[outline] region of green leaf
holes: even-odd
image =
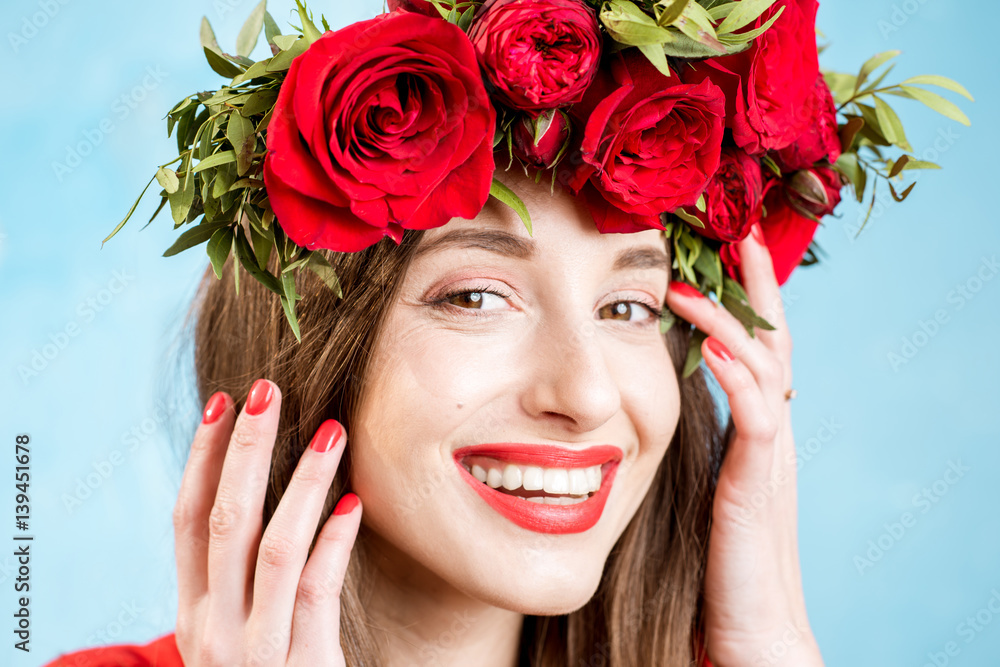
[[[699,255],[694,263],[694,268],[709,280],[710,285],[722,287],[723,283],[723,276],[719,259],[718,252],[710,249],[706,248]]]
[[[898,116],[892,108],[883,100],[879,96],[874,96],[876,113],[881,130],[886,139],[891,143],[898,146],[904,150],[913,151],[906,138],[902,124]]]
[[[186,221],[194,200],[196,180],[191,168],[191,155],[189,152],[184,158],[181,165],[181,170],[184,174],[184,178],[179,189],[175,193],[168,195],[171,211],[175,226],[179,226]]]
[[[208,240],[207,253],[210,259],[217,278],[221,280],[223,268],[231,250],[233,243],[233,229],[228,226],[217,229]]]
[[[904,168],[904,170],[931,169],[942,169],[939,165],[933,162],[929,161],[916,160],[910,159]]]
[[[275,38],[281,35],[280,28],[269,13],[270,12],[265,11],[263,20],[266,39],[270,45],[275,45]]]
[[[283,273],[281,276],[281,282],[284,294],[281,298],[281,302],[287,318],[298,341],[302,341],[295,311],[295,306],[298,295],[296,293],[295,288],[294,275],[290,273]]]
[[[973,97],[962,85],[951,79],[943,76],[935,75],[922,75],[910,78],[902,82],[903,85],[911,84],[934,85],[962,95],[971,101],[975,101]]]
[[[683,208],[677,208],[673,213],[690,225],[700,229],[704,229],[705,225],[700,219],[684,210]]]
[[[529,234],[532,235],[532,228],[530,215],[526,206],[523,202],[511,189],[494,177],[490,190],[490,195],[494,197],[511,208],[518,214],[525,226]]]
[[[855,75],[836,72],[824,72],[823,76],[834,98],[836,104],[840,105],[845,103],[852,97],[857,85],[857,78]]]
[[[685,59],[691,59],[715,57],[737,53],[749,49],[750,43],[736,44],[723,43],[720,39],[721,46],[725,49],[725,53],[720,52],[718,47],[709,47],[693,39],[682,33],[672,33],[673,38],[671,42],[663,44],[663,48],[667,56]]]
[[[707,337],[706,333],[698,329],[691,334],[687,355],[682,375],[683,378],[687,378],[697,370],[702,360],[701,345]]]
[[[758,315],[749,303],[747,295],[738,282],[726,277],[724,281],[724,289],[720,300],[723,306],[741,322],[751,337],[755,337],[755,328],[772,331],[776,328],[766,320]]]
[[[124,218],[106,238],[102,242],[102,246],[116,234],[126,223],[130,218],[136,209],[142,197],[155,179],[155,174],[143,189],[139,196],[134,203]]]
[[[253,122],[239,114],[232,114],[227,125],[226,134],[227,138],[234,148],[238,175],[243,176],[250,169],[256,144],[256,137]]]
[[[313,251],[308,257],[306,267],[315,273],[324,283],[328,288],[335,292],[338,298],[343,298],[343,293],[336,272],[325,257],[317,251]]]
[[[162,257],[168,257],[173,256],[183,251],[196,246],[209,240],[214,233],[220,229],[232,225],[228,220],[223,222],[213,223],[205,222],[198,224],[183,232],[171,246],[163,253]]]
[[[600,18],[609,34],[618,42],[622,44],[638,46],[643,45],[656,45],[672,41],[674,36],[666,29],[658,25],[654,19],[629,0],[609,0],[601,11]]]
[[[278,96],[278,91],[274,89],[265,88],[255,91],[240,109],[240,113],[243,117],[248,118],[265,112],[272,108],[275,104]]]
[[[666,77],[671,77],[672,75],[667,61],[665,52],[660,44],[644,44],[636,46],[658,70],[658,71]]]
[[[958,106],[941,96],[928,90],[911,86],[900,85],[898,88],[908,96],[922,103],[931,109],[941,114],[966,126],[970,126],[971,122]]]
[[[246,57],[250,55],[258,40],[264,24],[264,16],[266,12],[266,0],[262,0],[252,11],[250,15],[242,27],[238,35],[236,45],[236,54]]]
[[[204,52],[210,66],[218,75],[231,79],[244,71],[226,59],[218,53],[208,48],[203,48]]]
[[[267,72],[280,72],[289,69],[292,61],[307,50],[309,45],[308,41],[302,38],[296,38],[287,49],[283,49],[280,53],[270,59],[266,68]],[[281,39],[287,36],[276,38],[276,42]]]
[[[164,167],[160,167],[156,172],[155,177],[157,181],[164,189],[168,194],[174,194],[179,188],[179,182],[176,172],[171,169]]]
[[[666,334],[672,327],[676,323],[677,319],[673,312],[668,309],[664,309],[663,313],[660,319],[660,334]]]
[[[717,33],[721,34],[734,32],[754,21],[773,5],[775,0],[742,0],[733,9],[721,24],[717,27]]]
[[[888,183],[891,193],[892,197],[898,202],[903,202],[913,189],[916,184],[915,182],[911,183],[901,194],[897,193],[892,183],[890,182]]]
[[[299,0],[296,0],[299,16],[302,23],[303,37],[309,46],[323,35],[313,22],[303,3]]]
[[[888,173],[889,178],[893,178],[899,174],[904,169],[906,165],[912,158],[908,155],[904,154],[894,161]]]
[[[883,52],[877,54],[864,63],[859,73],[855,86],[856,93],[872,73],[887,62],[901,54],[900,50],[891,50]]]
[[[207,17],[203,16],[200,28],[200,41],[203,48],[210,50],[221,55],[221,49],[218,44],[216,37]]]
[[[235,162],[237,158],[235,151],[231,150],[218,152],[200,161],[193,171],[197,173],[204,171],[204,170],[226,164]]]

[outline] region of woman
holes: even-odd
[[[681,665],[693,659],[692,631],[703,626],[705,646],[716,665],[755,664],[777,649],[792,665],[822,664],[806,615],[796,546],[795,455],[786,390],[791,385],[790,342],[769,254],[753,233],[740,245],[749,297],[777,328],[752,340],[732,314],[670,281],[662,231],[601,235],[582,202],[559,189],[553,194],[517,172],[497,172],[525,198],[535,222],[532,238],[511,210],[492,200],[475,220],[454,219],[439,229],[408,231],[400,248],[386,242],[361,253],[332,256],[350,307],[340,309],[316,279],[306,293],[316,306],[299,315],[304,344],[297,345],[266,290],[255,284],[236,297],[231,280],[206,276],[198,306],[196,358],[200,394],[209,396],[184,475],[175,513],[179,608],[175,650],[185,665],[309,664],[462,665],[572,664]],[[559,494],[515,486],[512,494],[566,496],[554,470],[602,467],[598,493],[576,506],[532,503],[515,512],[487,496],[506,492],[517,473],[504,474],[500,486],[475,480],[473,465],[490,471],[542,467]],[[702,372],[680,379],[687,334],[678,326],[661,335],[657,313],[663,305],[712,335],[703,344],[706,362],[728,396],[734,427],[714,490],[711,482],[722,439]],[[755,508],[750,497],[778,480],[777,490],[765,506]]]
[[[149,644],[77,652],[51,664],[218,665],[600,665],[633,666],[823,664],[805,610],[797,548],[796,460],[790,416],[791,345],[778,288],[806,254],[819,220],[835,208],[846,180],[835,164],[873,146],[855,123],[838,124],[837,108],[815,60],[815,0],[723,5],[671,14],[658,2],[655,15],[624,21],[578,0],[492,0],[443,15],[423,0],[407,0],[374,19],[322,34],[299,4],[303,36],[284,39],[266,12],[241,33],[237,56],[225,55],[204,28],[205,55],[232,86],[185,99],[168,114],[182,154],[156,174],[177,226],[197,220],[167,254],[206,242],[217,281],[207,271],[195,306],[197,387],[205,404],[174,511],[179,600],[176,632]],[[724,433],[699,361],[702,357],[728,398],[731,419]],[[696,19],[700,29],[682,54],[731,49],[724,57],[666,61]],[[607,48],[637,40],[627,26],[655,20],[656,49]],[[245,39],[266,24],[273,58],[252,64]],[[255,279],[240,286],[236,260]],[[516,157],[526,169],[500,167]]]

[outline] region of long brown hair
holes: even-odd
[[[345,297],[340,300],[310,272],[301,271],[296,288],[304,297],[297,307],[302,342],[296,342],[276,296],[255,281],[243,279],[238,296],[234,290],[231,258],[220,281],[207,268],[193,304],[195,368],[198,392],[202,405],[215,391],[225,391],[235,398],[238,411],[253,382],[263,376],[277,383],[282,391],[279,430],[273,454],[263,519],[265,527],[275,510],[302,452],[323,420],[336,417],[350,433],[368,373],[368,365],[384,321],[423,232],[409,229],[398,247],[388,238],[358,253],[323,252],[335,269]],[[724,438],[713,399],[701,369],[680,382],[680,422],[644,501],[610,553],[596,595],[578,611],[555,617],[525,616],[519,662],[536,667],[566,666],[665,667],[700,664],[701,592],[709,531],[711,500]],[[368,620],[365,605],[371,579],[367,565],[368,530],[361,526],[341,594],[341,643],[349,666],[382,665],[383,638]],[[690,330],[679,321],[664,337],[680,379]],[[335,501],[347,490],[351,460],[348,446],[324,507],[320,526],[331,513]]]

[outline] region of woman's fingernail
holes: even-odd
[[[324,453],[333,448],[340,438],[343,431],[341,424],[336,419],[329,419],[323,422],[315,434],[310,443],[310,448],[317,452]]]
[[[762,245],[766,245],[765,237],[759,222],[753,224],[751,228],[751,233],[753,237],[756,241]]]
[[[224,392],[217,392],[212,395],[207,403],[203,413],[202,424],[212,424],[218,419],[226,407],[226,398]]]
[[[672,281],[669,285],[669,291],[674,291],[683,296],[692,297],[705,298],[703,294],[697,289],[689,284],[677,281]]]
[[[251,390],[246,403],[246,410],[248,414],[256,416],[260,414],[266,410],[270,402],[273,395],[273,389],[271,383],[264,379],[259,379],[254,384]]]
[[[734,357],[727,347],[719,340],[710,336],[707,339],[707,346],[714,355],[726,362],[733,361]]]
[[[333,514],[338,515],[345,515],[350,513],[358,505],[359,499],[357,495],[353,493],[346,493],[340,500],[335,507]]]

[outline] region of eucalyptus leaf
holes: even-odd
[[[902,124],[898,116],[892,108],[880,97],[874,95],[876,113],[880,127],[887,140],[905,150],[913,151],[906,138]]]
[[[276,45],[275,38],[281,35],[281,30],[269,12],[265,11],[263,21],[266,38],[269,44]]]
[[[206,158],[200,161],[194,169],[195,173],[201,172],[207,169],[234,162],[236,161],[236,153],[232,150],[228,150],[213,154]]]
[[[217,278],[221,280],[223,268],[231,250],[233,243],[233,232],[232,228],[227,226],[218,229],[210,236],[206,250]]]
[[[218,44],[216,37],[207,17],[203,16],[200,28],[200,41],[203,48],[211,50],[221,55],[222,51]]]
[[[721,24],[717,27],[717,33],[721,34],[726,33],[731,33],[751,23],[761,16],[764,12],[774,4],[775,0],[741,0],[733,9]]]
[[[529,212],[523,201],[510,188],[494,177],[490,190],[490,196],[494,197],[511,208],[518,214],[530,235],[532,235],[532,226]]]
[[[157,181],[164,189],[169,194],[176,193],[179,188],[179,183],[177,175],[174,170],[164,167],[160,167],[156,173],[155,177]]]
[[[890,50],[877,54],[864,63],[858,75],[855,88],[856,93],[873,72],[890,60],[901,54],[900,50]]]
[[[102,246],[116,234],[126,223],[130,218],[136,209],[142,197],[155,179],[155,174],[143,189],[139,196],[123,219],[107,237],[102,242]]]
[[[962,95],[971,101],[975,101],[973,97],[962,85],[951,79],[943,76],[935,75],[922,75],[909,78],[901,83],[904,85],[912,85],[917,84],[937,86]]]
[[[955,104],[941,96],[933,92],[920,88],[912,86],[900,85],[898,88],[908,96],[922,103],[931,109],[950,119],[954,120],[966,126],[970,126],[971,122],[964,112]]]
[[[231,114],[226,131],[227,138],[234,148],[238,175],[243,176],[250,169],[256,144],[256,136],[252,121],[239,114]]]
[[[644,44],[636,46],[657,69],[660,73],[666,77],[672,76],[665,53],[661,44]]]
[[[687,378],[693,374],[699,367],[703,358],[701,350],[702,344],[707,337],[706,333],[698,329],[693,332],[689,341],[689,345],[684,367],[682,374],[682,378]]]
[[[243,70],[227,60],[215,51],[208,48],[203,48],[207,60],[212,69],[219,75],[230,79],[240,74]]]
[[[266,12],[266,0],[262,0],[252,11],[250,15],[242,27],[238,35],[236,45],[236,51],[238,55],[246,57],[250,55],[258,40],[264,25],[264,16]]]
[[[315,273],[324,283],[328,288],[335,292],[338,298],[343,298],[343,293],[336,272],[323,255],[317,251],[314,251],[309,255],[306,267]]]
[[[198,224],[183,232],[171,246],[163,253],[162,257],[169,257],[196,246],[209,240],[214,233],[220,229],[230,225],[232,223],[228,222],[209,223],[205,222]]]
[[[604,5],[600,15],[601,21],[610,35],[618,42],[622,44],[638,46],[643,45],[656,45],[673,41],[673,36],[667,29],[660,27],[654,19],[629,0],[611,0]]]

